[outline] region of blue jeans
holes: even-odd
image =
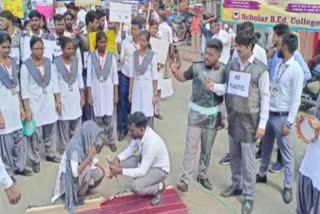
[[[118,127],[119,131],[127,132],[127,129],[128,115],[130,111],[130,105],[128,95],[129,97],[129,89],[130,79],[121,72],[119,72],[119,94],[118,113]]]

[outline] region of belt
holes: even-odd
[[[269,114],[272,116],[288,116],[289,114],[289,112],[274,112],[270,111]]]

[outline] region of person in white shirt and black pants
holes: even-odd
[[[294,175],[294,154],[293,143],[291,139],[292,128],[300,105],[302,89],[303,89],[304,75],[303,71],[299,64],[295,59],[294,54],[298,47],[298,39],[296,35],[292,34],[287,34],[283,36],[283,43],[279,51],[278,56],[284,60],[279,66],[275,77],[271,83],[270,92],[271,95],[270,100],[270,112],[265,135],[262,140],[262,159],[259,173],[256,179],[258,183],[267,183],[267,171],[269,166],[275,138],[277,141],[278,147],[282,155],[285,170],[284,189],[282,195],[285,203],[290,203],[292,200],[292,190]]]
[[[165,184],[164,182],[170,171],[170,165],[169,156],[166,144],[160,136],[151,128],[147,126],[148,122],[148,118],[141,112],[135,112],[128,118],[128,126],[129,134],[132,139],[130,145],[119,155],[114,159],[110,166],[110,171],[113,176],[122,175],[134,178],[131,184],[131,188],[132,192],[138,195],[150,195],[154,196],[150,203],[154,206],[161,202],[163,193],[165,189]]]

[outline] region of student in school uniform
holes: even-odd
[[[150,48],[150,33],[145,30],[140,33],[140,49],[135,51],[133,55],[132,64],[130,74],[130,82],[129,99],[132,103],[131,112],[132,113],[139,111],[144,113],[146,117],[148,117],[149,122],[148,124],[151,128],[153,127],[154,107],[159,100],[158,93],[158,87],[157,60],[154,54]]]
[[[109,142],[109,146],[112,152],[116,152],[117,149],[116,144],[117,138],[113,135],[114,123],[112,117],[115,109],[114,107],[118,100],[118,74],[116,60],[115,56],[110,52],[106,51],[107,45],[107,38],[105,32],[99,31],[96,36],[96,51],[91,53],[88,59],[87,68],[88,73],[87,77],[88,97],[88,102],[93,106],[94,114],[94,119],[100,127],[104,129],[107,133]]]
[[[61,98],[61,112],[59,116],[58,125],[57,123],[58,129],[59,143],[60,141],[63,152],[66,146],[72,137],[81,125],[82,109],[85,101],[84,98],[84,86],[82,74],[82,66],[81,59],[74,56],[74,47],[73,40],[67,37],[63,37],[60,39],[60,43],[62,51],[62,55],[55,59],[55,65],[57,70],[58,76],[58,85],[60,90]]]
[[[6,33],[2,33],[0,36],[0,104],[0,159],[2,158],[8,173],[14,181],[13,174],[15,173],[20,175],[31,176],[32,172],[26,168],[26,161],[27,145],[22,133],[22,125],[20,121],[24,119],[24,112],[19,93],[20,90],[18,76],[18,65],[16,64],[16,60],[10,57],[11,45],[11,37]]]
[[[32,164],[32,168],[33,172],[38,173],[40,172],[40,144],[43,143],[45,147],[46,160],[50,162],[59,163],[60,159],[55,154],[55,127],[58,117],[58,113],[61,113],[61,99],[58,85],[57,72],[55,68],[48,58],[43,57],[44,51],[44,44],[41,38],[37,37],[32,37],[30,41],[31,57],[25,61],[21,68],[21,94],[23,101],[26,118],[27,121],[35,120],[37,128],[36,133],[27,138],[28,150],[28,156]]]
[[[149,23],[149,30],[151,38],[162,39],[162,36],[159,31],[159,23],[155,20],[151,20]],[[161,94],[162,88],[161,88],[159,83],[160,79],[164,79],[164,76],[162,71],[165,65],[157,63],[157,67],[158,73],[157,71],[158,77],[158,96],[161,97]],[[159,119],[163,119],[163,117],[160,113],[160,104],[161,100],[159,98],[159,100],[155,106],[155,111],[154,116]],[[152,50],[152,47],[151,48]]]

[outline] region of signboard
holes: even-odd
[[[124,4],[112,2],[110,2],[110,11],[109,18],[111,22],[129,23],[131,23],[132,6],[129,4]]]
[[[106,31],[105,32],[108,40],[107,43],[107,51],[111,52],[116,55],[117,53],[116,36],[114,31],[110,30]],[[96,32],[93,32],[89,34],[89,44],[90,52],[91,52],[95,51],[96,47]]]
[[[297,30],[316,31],[320,31],[320,0],[296,0],[292,1],[284,0],[221,0],[221,16],[222,22],[241,23],[245,21],[249,21],[255,24],[265,26],[273,26],[280,23],[288,24],[292,28]]]
[[[20,18],[24,18],[23,8],[23,4],[22,0],[2,0],[2,9],[4,10],[8,10],[12,12],[16,17]]]
[[[75,5],[78,6],[96,6],[101,4],[100,0],[75,0]]]

